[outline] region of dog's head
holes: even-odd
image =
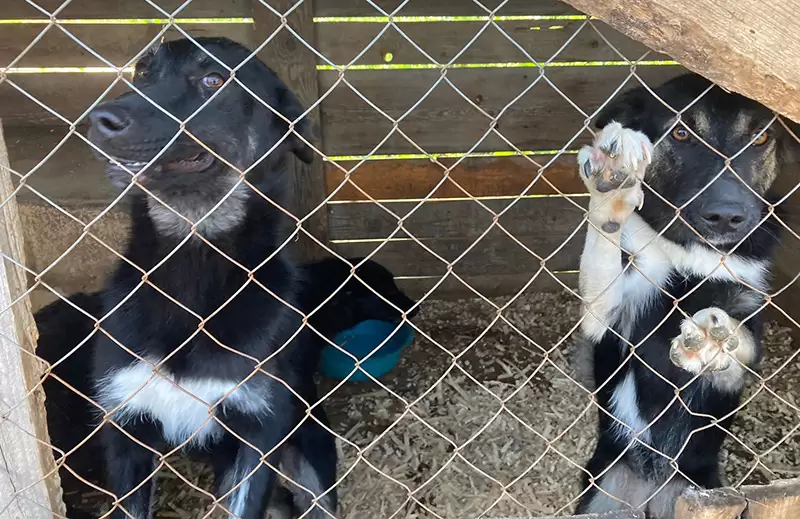
[[[112,101],[103,103],[90,113],[90,141],[133,172],[141,171],[139,182],[147,188],[159,192],[180,192],[188,188],[196,190],[204,184],[229,184],[240,175],[224,162],[245,171],[269,152],[263,163],[272,164],[283,159],[286,151],[291,151],[308,164],[313,158],[313,152],[294,133],[287,135],[290,125],[269,107],[294,122],[304,112],[295,97],[269,67],[255,57],[234,72],[241,85],[232,79],[227,67],[235,68],[250,55],[250,51],[233,41],[222,38],[196,38],[201,48],[185,39],[162,43],[143,56],[136,65],[133,83],[143,96],[136,92],[127,93]],[[108,173],[112,182],[123,187],[130,183],[131,175],[109,162]],[[295,123],[294,130],[301,135],[307,135],[307,118]],[[187,121],[186,128],[202,145],[183,132],[170,144],[180,129],[180,121]],[[167,149],[146,171],[141,169],[168,145]],[[209,148],[224,161],[217,158],[204,147]]]
[[[682,111],[681,121],[676,124],[677,115],[643,87],[626,92],[601,112],[596,121],[597,128],[601,128],[612,121],[643,132],[655,143],[653,161],[646,173],[645,182],[668,203],[645,188],[645,203],[639,214],[657,231],[662,231],[666,238],[681,244],[705,242],[724,249],[735,245],[748,236],[763,218],[766,206],[762,201],[785,162],[794,156],[798,143],[769,109],[743,96],[727,92],[697,74],[686,74],[669,81],[652,91],[676,111]],[[688,225],[679,219],[669,225],[676,212],[670,204],[681,208],[681,215]],[[726,159],[730,159],[730,168],[726,168]]]
[[[355,271],[360,280],[351,277],[315,315],[315,322],[322,322],[327,326],[335,326],[336,331],[348,329],[365,320],[380,320],[390,322],[400,322],[402,315],[395,307],[407,312],[415,305],[415,301],[406,296],[396,284],[392,273],[377,262],[368,260]],[[350,266],[338,259],[327,259],[304,267],[306,280],[304,290],[314,292],[314,297],[309,298],[308,306],[316,307],[348,278],[351,270]],[[413,317],[418,312],[419,306],[406,315]],[[356,258],[348,260],[354,264],[359,263],[363,258]],[[365,283],[375,291],[370,290]],[[314,308],[305,308],[310,311]]]

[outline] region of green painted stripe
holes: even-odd
[[[519,152],[515,151],[505,151],[473,152],[469,153],[463,152],[449,152],[445,153],[417,154],[412,153],[404,154],[388,154],[354,155],[330,156],[324,160],[339,162],[353,161],[406,160],[443,159],[474,158],[496,158],[522,156],[551,156],[559,154],[577,154],[577,150],[523,150]]]
[[[167,24],[171,21],[167,18],[103,19],[57,19],[57,23],[61,25],[144,25]],[[250,24],[254,23],[253,18],[174,18],[173,23],[198,24]],[[33,18],[31,19],[0,19],[0,25],[46,25],[51,23],[50,19],[42,18]]]
[[[404,203],[409,202],[418,203],[422,202],[426,204],[433,203],[473,201],[478,200],[483,201],[525,199],[567,198],[581,198],[591,196],[587,193],[569,193],[557,194],[508,195],[500,195],[465,197],[434,197],[425,199],[421,198],[393,199],[375,199],[374,201],[369,199],[349,200],[331,200],[326,203],[330,205],[370,204],[377,203],[385,204]],[[371,241],[371,239],[364,239],[361,241]]]
[[[568,61],[543,63],[523,62],[483,63],[457,63],[446,65],[431,63],[407,64],[375,64],[353,65],[346,67],[347,71],[388,70],[429,70],[452,69],[486,69],[509,68],[553,68],[576,67],[602,67],[625,66],[675,66],[680,64],[676,61],[670,60],[662,60],[658,61]],[[317,71],[334,71],[345,70],[345,65],[317,65]]]
[[[394,16],[390,17],[384,16],[326,17],[314,17],[314,23],[378,23],[385,24],[390,22],[399,23],[428,23],[451,22],[486,22],[492,20],[496,22],[519,21],[534,21],[567,20],[582,21],[596,18],[585,15],[498,15],[494,16],[481,15],[477,16]]]

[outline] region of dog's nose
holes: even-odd
[[[126,131],[130,126],[130,119],[123,110],[112,107],[98,107],[90,113],[89,118],[91,124],[97,132],[108,138],[118,137]]]
[[[709,229],[722,234],[735,231],[743,225],[747,219],[745,209],[741,204],[733,203],[717,203],[704,208],[701,214],[704,223]]]

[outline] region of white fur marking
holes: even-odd
[[[680,275],[702,277],[721,281],[744,282],[762,291],[767,291],[766,276],[768,269],[767,262],[744,259],[733,254],[726,257],[722,265],[723,255],[699,244],[683,247],[660,236],[635,212],[623,229],[622,244],[625,249],[636,254],[637,265],[651,280],[664,283],[673,269]]]
[[[250,480],[248,479],[233,491],[229,498],[229,504],[228,508],[231,513],[230,518],[235,519],[242,518],[245,511],[247,496],[249,492]]]
[[[120,425],[142,418],[147,417],[159,423],[166,440],[174,444],[184,443],[195,431],[201,430],[192,440],[192,444],[199,445],[219,438],[224,431],[213,419],[204,425],[211,411],[210,407],[238,385],[236,381],[219,379],[177,379],[163,368],[153,377],[153,368],[145,363],[137,361],[124,368],[110,372],[98,384],[99,402],[105,409],[111,409],[130,398],[112,417]],[[232,407],[251,414],[271,412],[269,394],[254,391],[245,384],[226,397],[220,406]],[[185,393],[176,385],[203,401],[202,402]],[[151,359],[154,365],[160,361]]]
[[[217,205],[223,197],[233,186],[235,179],[231,179],[231,183],[227,187],[222,186],[211,195],[204,197],[200,194],[169,197],[159,193],[159,197],[171,208],[152,198],[148,198],[148,213],[159,233],[170,236],[182,238],[189,234],[191,230],[191,225],[175,212],[179,213],[195,224]],[[244,184],[240,184],[216,209],[197,225],[198,232],[206,238],[212,238],[230,232],[242,222],[246,215],[246,203],[250,194],[250,188]]]
[[[621,383],[615,387],[610,400],[610,410],[613,416],[626,425],[615,421],[613,426],[614,432],[619,439],[633,441],[634,436],[639,433],[638,437],[642,442],[650,443],[651,437],[649,429],[645,430],[648,425],[641,416],[639,412],[637,391],[633,373],[629,372]]]

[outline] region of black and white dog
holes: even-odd
[[[335,469],[336,455],[333,437],[312,418],[325,422],[321,405],[307,411],[318,399],[307,359],[315,344],[301,331],[301,315],[295,311],[301,280],[283,251],[289,219],[275,204],[284,204],[288,151],[309,163],[313,152],[289,128],[289,124],[264,105],[262,101],[292,121],[304,112],[292,93],[264,63],[253,58],[235,72],[242,88],[217,60],[235,68],[251,54],[245,47],[223,38],[197,38],[206,53],[190,40],[176,40],[157,46],[137,63],[133,83],[146,98],[132,92],[97,107],[90,115],[90,140],[109,157],[108,175],[115,184],[127,187],[134,171],[137,182],[158,199],[138,191],[132,198],[132,234],[122,260],[105,288],[103,331],[96,344],[93,374],[97,400],[107,414],[102,434],[109,485],[129,515],[137,519],[150,518],[155,474],[163,463],[164,454],[180,449],[206,449],[214,455],[220,499],[231,518],[263,519],[278,470],[298,484],[294,502],[300,512],[314,518],[336,513]],[[183,122],[206,104],[185,126],[193,137],[183,133],[172,143],[180,125],[162,110]],[[241,182],[239,171],[249,170],[246,177],[260,192]],[[301,119],[293,128],[303,136],[307,125]],[[126,517],[118,507],[111,516]]]
[[[795,140],[769,110],[755,102],[715,87],[702,95],[712,84],[700,76],[689,74],[673,79],[653,91],[669,105],[683,111],[681,120],[643,87],[628,92],[600,113],[596,124],[601,130],[592,146],[583,147],[578,156],[579,168],[590,193],[589,224],[580,267],[580,289],[585,302],[581,333],[586,348],[593,349],[593,373],[599,407],[599,443],[587,467],[586,489],[578,505],[578,513],[602,512],[633,507],[644,509],[650,519],[671,519],[676,498],[689,484],[709,488],[721,486],[717,457],[736,411],[748,372],[755,368],[761,356],[762,321],[759,313],[768,290],[771,250],[778,236],[777,222],[770,216],[766,193],[788,159]],[[731,169],[726,169],[725,156],[731,158]]]
[[[91,517],[80,510],[81,493],[90,489],[72,474],[102,487],[106,485],[102,459],[97,459],[97,436],[93,436],[95,407],[86,399],[93,393],[91,374],[86,368],[90,366],[95,344],[92,339],[95,320],[103,316],[102,292],[72,294],[68,302],[59,300],[44,307],[35,314],[39,335],[36,354],[54,367],[53,372],[60,380],[48,376],[45,383],[48,426],[52,443],[59,451],[70,453],[66,460],[69,470],[60,470],[68,518],[73,519]],[[399,289],[390,270],[373,261],[363,262],[356,272],[359,279],[350,276],[351,267],[341,260],[332,258],[298,266],[301,287],[299,298],[300,310],[305,314],[311,314],[309,321],[312,327],[328,339],[333,340],[338,333],[366,320],[401,321],[403,311],[410,319],[418,312],[418,305]],[[275,502],[270,502],[272,514],[282,513],[290,518],[294,512],[293,496],[280,492]],[[318,358],[312,349],[302,365],[313,371]],[[355,265],[362,262],[362,258],[351,258],[348,262]],[[204,460],[205,452],[189,452]],[[319,349],[327,343],[322,339],[318,340]],[[95,319],[76,309],[74,304]]]

